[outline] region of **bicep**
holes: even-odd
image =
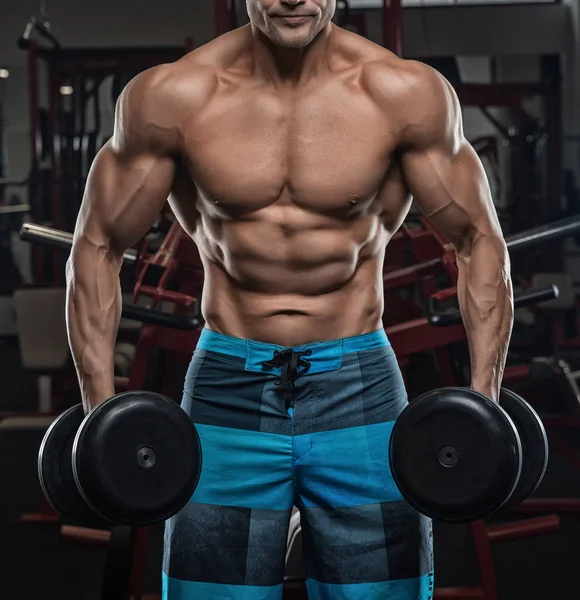
[[[75,238],[81,237],[117,256],[121,256],[126,249],[132,246],[142,238],[157,218],[170,193],[176,171],[175,160],[170,156],[157,154],[149,151],[125,153],[117,150],[109,142],[100,150],[90,170],[75,233]]]
[[[482,163],[471,145],[464,137],[461,108],[456,94],[451,85],[440,74],[429,68],[421,67],[418,88],[408,104],[408,121],[401,133],[400,158],[403,174],[418,207],[461,253],[462,248],[468,251],[470,244],[477,235],[501,235],[488,181]]]
[[[403,153],[400,160],[404,176],[418,208],[459,250],[477,234],[492,235],[501,233],[487,178],[481,161],[469,143],[464,140],[450,144],[444,141],[429,148],[413,150]]]
[[[167,78],[167,69],[159,67],[143,73],[130,82],[121,95],[116,108],[115,128],[113,136],[98,153],[90,169],[75,232],[75,240],[83,240],[102,249],[118,260],[124,251],[142,238],[157,218],[170,193],[175,176],[179,142],[177,128],[167,115],[167,95],[163,81]]]

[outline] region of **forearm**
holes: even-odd
[[[82,238],[76,241],[67,265],[67,328],[69,342],[81,390],[83,405],[87,412],[114,394],[114,349],[122,308],[119,274],[120,268],[120,261],[112,257],[105,248]]]
[[[459,252],[457,259],[459,269],[458,284],[458,295],[460,308],[468,339],[471,364],[472,388],[497,401],[498,400],[513,324],[513,293],[511,281],[509,256],[503,239],[496,235],[480,235],[475,237],[467,252]]]

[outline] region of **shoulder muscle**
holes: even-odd
[[[370,92],[377,103],[385,109],[396,124],[399,144],[402,149],[422,149],[446,143],[451,151],[459,151],[463,141],[463,131],[460,105],[453,87],[439,72],[425,64],[415,61],[404,60],[394,57],[394,59],[369,65],[367,78]]]

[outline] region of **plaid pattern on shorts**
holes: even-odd
[[[307,588],[310,600],[431,600],[433,592],[432,522],[409,506],[393,483],[388,460],[388,445],[393,423],[408,402],[397,362],[384,331],[286,349],[273,345],[235,338],[204,330],[187,374],[182,405],[195,423],[201,438],[203,461],[201,478],[191,501],[166,524],[163,569],[163,598],[167,600],[281,600],[288,526],[293,505],[300,508]]]

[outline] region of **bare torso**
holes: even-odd
[[[382,272],[385,247],[407,213],[411,200],[394,157],[400,115],[376,101],[373,92],[373,61],[392,62],[393,73],[400,75],[403,62],[367,40],[333,27],[333,50],[326,71],[300,85],[277,85],[254,77],[249,55],[250,28],[244,27],[215,41],[172,66],[181,82],[183,115],[180,127],[182,164],[169,201],[176,216],[198,246],[205,269],[203,312],[208,328],[229,335],[289,346],[313,341],[360,335],[382,327],[383,297]],[[393,78],[393,95],[405,84],[401,76]],[[188,98],[188,89],[200,89],[199,79],[203,80],[203,92]]]
[[[125,250],[142,239],[169,198],[178,221],[197,244],[206,270],[202,307],[208,328],[230,335],[289,346],[368,333],[381,328],[383,308],[382,270],[385,248],[409,211],[411,191],[418,209],[455,246],[458,266],[457,293],[469,341],[473,389],[498,400],[513,316],[507,252],[481,161],[464,136],[459,101],[450,83],[427,65],[401,59],[367,40],[327,23],[312,40],[290,29],[304,27],[307,17],[276,26],[259,14],[252,17],[287,42],[277,45],[246,26],[218,38],[176,62],[142,72],[124,89],[117,103],[114,134],[96,156],[89,173],[67,266],[67,331],[87,410],[114,394],[114,345],[122,308],[119,276]]]

